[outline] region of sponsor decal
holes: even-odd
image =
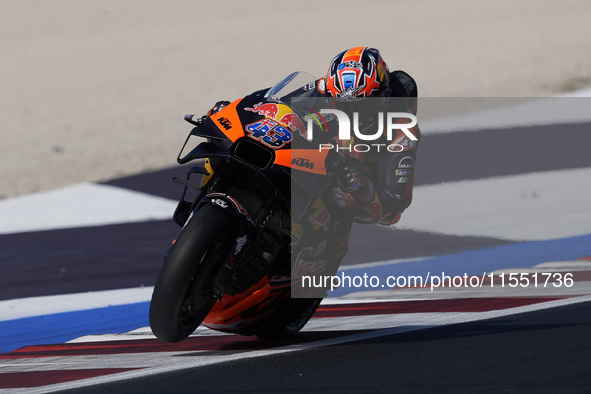
[[[323,270],[326,265],[327,260],[319,258],[322,256],[327,245],[326,241],[324,241],[315,247],[310,246],[305,248],[300,251],[292,265],[292,278],[295,278],[311,274]]]
[[[264,119],[254,123],[248,124],[245,128],[251,138],[255,139],[268,146],[275,149],[279,149],[292,140],[292,134],[288,128],[269,118]]]
[[[326,93],[326,82],[324,77],[323,76],[318,82],[317,88],[319,93],[324,94]]]
[[[351,68],[363,71],[363,65],[359,62],[351,60],[350,60],[340,64],[339,63],[338,70],[341,70],[345,68]]]
[[[291,164],[297,166],[305,168],[313,169],[314,167],[314,163],[309,160],[305,158],[297,157],[298,158],[293,158]]]
[[[399,169],[412,169],[414,166],[414,160],[413,158],[409,156],[405,156],[399,161],[398,166]]]
[[[317,201],[312,207],[314,208],[314,212],[309,216],[308,220],[314,227],[315,231],[322,227],[326,231],[328,231],[330,227],[330,215],[328,209],[321,202]]]
[[[245,110],[262,115],[277,122],[293,131],[297,130],[303,133],[305,126],[298,116],[293,112],[289,106],[279,103],[264,103],[260,102],[252,107],[246,107]]]
[[[251,108],[245,108],[246,111],[254,112],[267,117],[271,118],[275,120],[279,109],[279,104],[271,103],[264,103],[260,102],[256,104]]]
[[[247,240],[247,236],[245,235],[243,235],[243,236],[236,239],[236,244],[235,255],[239,254],[245,244],[246,244]]]
[[[250,216],[244,207],[235,199],[229,195],[221,193],[210,193],[207,197],[214,197],[210,201],[215,204],[225,209],[229,206],[228,203],[229,202],[233,205],[238,212],[245,216],[248,221],[254,224]],[[222,198],[216,198],[216,196],[220,196]]]
[[[236,260],[235,256],[231,256],[227,263],[226,262],[225,267],[231,270],[235,266],[237,261]]]
[[[392,145],[396,145],[400,147],[402,148],[398,151],[403,151],[412,149],[416,147],[417,141],[410,138],[406,135],[402,135],[396,139],[393,143]]]
[[[335,202],[341,207],[347,207],[350,201],[348,195],[343,192],[340,188],[332,188],[332,197]]]
[[[225,209],[229,206],[228,205],[223,199],[215,198],[211,200],[211,202],[219,206],[224,209]]]
[[[264,103],[260,102],[252,107],[245,108],[246,111],[254,112],[265,117],[263,120],[249,124],[245,128],[250,137],[258,140],[264,144],[274,149],[279,149],[292,140],[292,132],[297,131],[302,135],[304,135],[305,126],[301,120],[287,105],[279,103]]]
[[[218,121],[222,126],[225,130],[228,130],[232,128],[232,125],[230,121],[225,117],[222,117],[218,118]]]

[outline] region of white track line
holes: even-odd
[[[591,201],[591,168],[532,173],[513,176],[436,184],[415,187],[412,206],[404,213],[401,221],[395,227],[399,229],[407,229],[462,236],[479,236],[518,241],[547,240],[587,234],[591,233],[591,211],[588,206]]]
[[[146,221],[170,219],[178,202],[160,197],[108,185],[88,183],[82,183],[55,190],[7,199],[0,202],[0,234],[59,229]]]

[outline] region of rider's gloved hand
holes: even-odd
[[[346,167],[343,168],[343,173],[339,182],[342,190],[348,193],[357,194],[356,192],[359,192],[364,190],[367,183],[367,179],[359,170],[354,164],[349,163]]]
[[[332,151],[327,158],[327,165],[329,170],[333,175],[339,187],[346,193],[351,193],[355,194],[359,192],[363,192],[367,185],[367,178],[357,167],[352,161],[342,154],[337,152]]]

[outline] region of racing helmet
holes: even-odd
[[[377,49],[368,47],[356,47],[347,50],[339,54],[331,61],[325,80],[325,91],[327,96],[343,100],[352,100],[365,97],[388,97],[392,94],[389,82],[389,71],[387,65]]]

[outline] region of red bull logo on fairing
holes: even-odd
[[[246,107],[245,110],[248,111],[258,113],[259,115],[263,115],[272,119],[277,120],[276,117],[279,109],[278,108],[279,104],[271,103],[261,103],[256,104],[251,108]]]
[[[285,126],[292,131],[299,131],[301,135],[304,133],[305,127],[300,118],[293,112],[289,106],[279,103],[261,103],[255,104],[252,108],[246,107],[244,110],[257,113],[275,121]]]

